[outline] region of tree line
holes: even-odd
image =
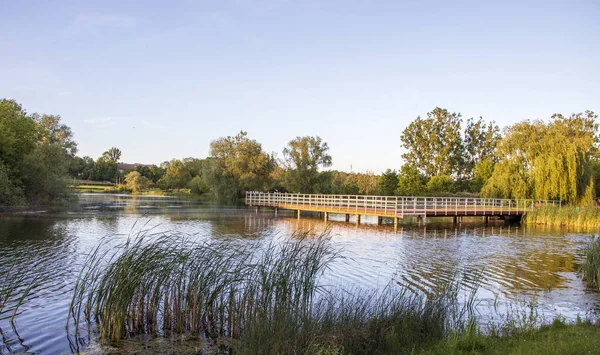
[[[295,137],[283,149],[280,159],[276,153],[265,152],[260,143],[243,131],[234,136],[221,137],[211,142],[209,156],[202,159],[192,157],[167,161],[157,165],[137,165],[132,169],[118,171],[121,152],[116,146],[109,149],[96,159],[76,156],[77,148],[70,128],[60,123],[60,116],[35,114],[29,115],[13,100],[3,99],[0,106],[0,205],[57,201],[67,196],[67,176],[75,179],[115,182],[124,190],[136,193],[149,189],[173,190],[188,189],[191,193],[209,196],[221,202],[236,202],[249,190],[332,194],[397,195],[436,195],[467,194],[488,197],[554,199],[580,204],[589,204],[595,202],[600,175],[597,115],[590,111],[569,116],[555,115],[548,120],[523,121],[501,130],[495,122],[486,122],[483,118],[463,120],[461,114],[438,108],[412,121],[401,134],[400,143],[404,151],[400,170],[388,169],[380,175],[329,170],[332,164],[328,144],[317,136]]]

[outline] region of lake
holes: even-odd
[[[72,289],[87,253],[107,236],[117,242],[143,231],[185,233],[193,239],[278,240],[298,232],[318,235],[327,230],[333,244],[343,257],[334,262],[321,280],[324,285],[352,290],[361,289],[371,290],[400,285],[420,294],[436,294],[447,282],[460,277],[465,294],[476,288],[477,308],[482,322],[497,319],[507,311],[526,310],[529,304],[536,304],[540,315],[549,320],[559,315],[572,322],[578,315],[584,317],[600,310],[600,293],[586,289],[576,272],[591,233],[544,228],[530,228],[498,221],[485,226],[478,220],[468,221],[457,227],[447,221],[431,219],[426,226],[404,225],[395,230],[390,224],[377,225],[377,219],[366,217],[361,225],[344,222],[344,216],[331,215],[329,224],[307,213],[300,219],[295,218],[293,212],[280,211],[277,216],[269,209],[259,210],[231,207],[203,206],[195,202],[163,197],[83,194],[78,205],[66,212],[11,215],[0,216],[0,289],[6,289],[8,282],[33,287],[22,303],[10,302],[0,314],[0,354],[27,353],[56,354],[83,351],[87,353],[101,352],[93,337],[76,338],[66,329],[68,308],[72,297]],[[10,318],[16,308],[16,317]]]

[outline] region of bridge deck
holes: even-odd
[[[367,215],[383,217],[396,217],[401,218],[405,216],[433,217],[488,216],[520,216],[535,206],[548,205],[561,205],[558,201],[503,199],[466,198],[456,197],[425,197],[338,195],[297,194],[276,193],[246,192],[246,204],[250,206],[267,206],[281,209],[346,214]]]

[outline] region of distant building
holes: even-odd
[[[156,165],[152,164],[142,164],[136,163],[132,164],[128,163],[118,163],[117,166],[117,170],[121,173],[122,173],[127,170],[135,170],[140,166],[145,166],[149,168]]]

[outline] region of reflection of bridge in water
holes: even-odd
[[[385,217],[393,218],[394,227],[397,227],[399,219],[406,217],[416,217],[419,223],[429,217],[452,217],[454,223],[462,222],[464,216],[483,217],[486,224],[489,217],[504,219],[520,219],[524,213],[538,206],[562,206],[559,201],[520,199],[466,198],[460,197],[422,197],[388,196],[332,195],[246,192],[245,205],[257,207],[263,206],[275,208],[275,213],[280,209],[297,211],[297,218],[301,217],[301,211],[309,211],[316,212],[327,221],[330,214],[340,214],[345,215],[345,221],[349,222],[352,214],[356,224],[360,224],[361,216],[376,216],[380,225]]]
[[[325,224],[323,219],[311,218],[304,218],[298,219],[287,214],[281,214],[278,219],[271,214],[252,214],[244,215],[245,228],[249,230],[270,228],[276,224],[285,227],[289,235],[306,233],[317,236],[327,233],[328,234],[361,239],[366,235],[374,239],[399,238],[428,239],[433,238],[455,238],[463,235],[475,233],[481,237],[490,236],[515,237],[527,235],[528,227],[517,224],[497,224],[491,223],[485,226],[480,223],[472,223],[466,222],[462,224],[435,223],[418,226],[414,225],[400,225],[395,230],[386,225],[368,224],[350,224],[337,220],[328,220]],[[536,231],[556,231],[556,227],[536,226]]]

